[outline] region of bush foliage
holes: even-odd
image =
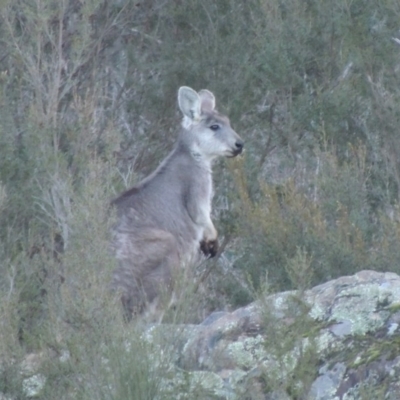
[[[327,2],[267,0],[231,1],[226,0],[152,1],[2,0],[0,4],[0,352],[8,360],[21,360],[27,352],[52,348],[58,354],[67,347],[71,356],[67,364],[50,368],[64,389],[74,387],[85,399],[96,384],[104,383],[104,370],[96,375],[90,363],[102,356],[99,345],[119,336],[121,354],[124,341],[121,331],[139,329],[123,326],[114,300],[108,294],[107,287],[115,262],[108,251],[109,233],[114,217],[108,201],[155,168],[174,143],[179,119],[176,104],[176,91],[181,84],[214,91],[220,110],[228,114],[235,129],[246,141],[246,155],[239,160],[217,163],[215,179],[214,217],[222,238],[227,238],[226,252],[197,293],[196,310],[169,319],[196,322],[213,309],[235,307],[250,302],[266,282],[275,290],[302,288],[363,269],[400,272],[400,160],[399,119],[400,105],[400,2],[389,0],[373,3],[364,0]],[[119,384],[131,362],[116,363],[110,398],[150,398],[158,389],[145,356],[143,365],[135,366],[138,376],[147,370],[148,385],[125,394]],[[0,391],[21,397],[20,386],[13,381],[15,364],[0,360],[4,365],[0,373]],[[73,384],[85,368],[92,371],[94,380],[77,388]],[[62,398],[55,385],[47,388],[47,398]],[[137,351],[148,354],[141,342]]]

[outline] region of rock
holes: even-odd
[[[46,378],[44,375],[40,374],[35,374],[37,375],[34,375],[29,378],[24,379],[22,383],[23,387],[23,391],[25,395],[29,398],[38,397],[42,392],[46,382]]]
[[[313,400],[333,400],[367,398],[400,399],[400,277],[393,273],[380,273],[372,271],[362,271],[353,276],[342,277],[315,287],[303,293],[293,291],[275,294],[230,313],[219,313],[211,316],[198,326],[187,326],[179,328],[179,337],[177,366],[189,372],[194,380],[199,379],[199,373],[214,374],[207,387],[209,393],[214,381],[216,398],[225,392],[225,399],[278,399],[301,398]]]

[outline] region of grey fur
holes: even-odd
[[[215,255],[217,248],[217,232],[211,220],[212,180],[212,161],[219,156],[233,157],[242,152],[243,141],[230,126],[229,119],[215,111],[215,96],[207,90],[203,90],[198,93],[188,87],[181,87],[178,92],[178,103],[184,117],[180,136],[174,149],[154,172],[138,184],[121,195],[112,202],[117,208],[118,223],[115,229],[113,245],[119,265],[114,272],[112,285],[114,289],[122,289],[122,300],[128,319],[134,313],[143,311],[144,307],[155,300],[163,288],[171,288],[174,269],[194,263],[200,259],[200,248],[207,255]]]

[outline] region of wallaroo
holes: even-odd
[[[181,133],[174,149],[153,173],[132,188],[122,194],[112,202],[117,211],[117,222],[114,233],[113,245],[118,262],[118,268],[113,272],[112,288],[121,290],[124,310],[129,320],[133,314],[142,312],[147,305],[154,303],[162,290],[171,287],[174,270],[180,266],[192,264],[200,260],[201,252],[210,257],[214,257],[218,249],[217,231],[211,219],[212,183],[212,161],[219,156],[234,157],[242,152],[244,142],[236,132],[231,128],[229,119],[215,110],[215,97],[209,90],[202,90],[198,93],[189,87],[181,86],[178,92],[178,103],[183,116]]]

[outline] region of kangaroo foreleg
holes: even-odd
[[[213,240],[209,240],[203,239],[200,243],[200,249],[205,256],[211,258],[215,257],[218,252],[219,247],[219,243],[217,238]]]

